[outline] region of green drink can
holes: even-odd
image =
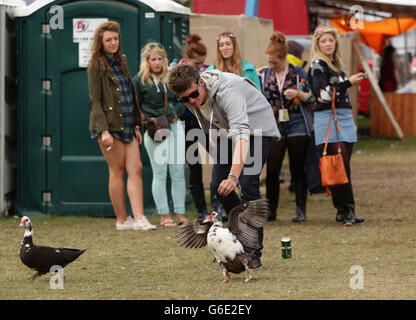
[[[284,259],[288,259],[292,257],[291,243],[291,239],[288,237],[283,237],[281,240],[282,258]]]

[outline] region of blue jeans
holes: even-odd
[[[242,199],[239,198],[235,191],[231,192],[228,196],[224,197],[220,195],[217,196],[228,214],[235,207],[241,203],[262,198],[261,197],[260,190],[260,177],[261,171],[267,159],[270,147],[272,137],[256,137],[250,136],[250,145],[249,156],[255,161],[251,164],[246,163],[239,179],[241,187]],[[222,181],[228,178],[232,164],[232,156],[233,152],[232,145],[232,141],[228,139],[228,147],[227,151],[228,155],[228,163],[221,163],[222,157],[219,140],[217,140],[217,147],[216,162],[213,167],[213,185],[216,191],[217,190]],[[261,247],[260,249],[244,248],[244,250],[253,256],[260,258],[262,254],[261,251],[263,248],[263,227],[259,231],[259,242]],[[249,170],[255,167],[260,167],[260,170]],[[255,145],[255,141],[256,139],[261,142]],[[257,160],[256,155],[261,155]],[[256,173],[248,172],[250,171],[255,171]],[[257,149],[261,146],[261,150]],[[260,161],[260,163],[256,163],[256,161]],[[257,150],[254,149],[256,145]]]
[[[148,154],[153,173],[152,188],[153,197],[159,214],[163,215],[169,213],[169,207],[166,187],[168,166],[171,180],[171,191],[175,214],[185,214],[185,204],[186,188],[184,168],[185,158],[185,136],[183,127],[181,121],[177,121],[171,124],[171,136],[160,142],[155,142],[151,139],[146,131],[144,137],[144,145]]]
[[[281,122],[278,124],[278,128],[281,135],[281,139],[289,138],[299,136],[304,136],[308,135],[304,119],[302,113],[298,112],[294,113],[292,111],[289,115],[289,121],[285,122]]]

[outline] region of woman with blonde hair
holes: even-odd
[[[95,32],[92,49],[92,57],[87,68],[90,100],[90,119],[89,128],[91,132],[91,137],[97,139],[100,148],[109,168],[109,192],[111,200],[117,219],[116,230],[135,229],[147,230],[157,228],[150,224],[144,215],[143,196],[142,165],[139,146],[143,140],[139,128],[141,124],[136,93],[133,82],[128,70],[126,57],[122,54],[119,23],[113,21],[109,21],[100,25]],[[125,200],[124,177],[125,170],[128,174],[127,185],[127,191],[133,213],[134,219],[127,215]]]
[[[313,107],[314,113],[314,121],[315,143],[318,146],[322,153],[326,139],[326,135],[330,119],[331,119],[331,125],[327,151],[328,155],[335,155],[338,151],[337,142],[340,141],[341,150],[348,179],[348,183],[334,186],[330,186],[332,196],[333,204],[337,211],[336,221],[342,222],[346,227],[366,220],[362,218],[355,217],[355,206],[351,180],[351,174],[350,161],[353,149],[353,145],[357,140],[356,126],[352,114],[352,108],[349,96],[349,88],[354,85],[358,85],[363,78],[363,73],[358,73],[348,77],[341,59],[337,32],[334,28],[326,26],[319,26],[314,33],[312,45],[312,61],[311,66],[308,72],[308,83],[316,99],[316,102]],[[331,109],[333,99],[334,99],[338,126],[335,124],[333,113]],[[335,87],[335,98],[332,94]]]
[[[223,72],[233,73],[240,76],[245,77],[253,81],[260,90],[260,83],[258,75],[255,66],[242,58],[236,36],[232,33],[228,31],[225,32],[221,33],[217,39],[217,46],[216,63],[208,67],[208,71],[209,70],[217,69]]]
[[[152,188],[152,193],[158,212],[161,217],[161,226],[169,227],[173,227],[188,221],[185,217],[185,197],[186,189],[184,169],[185,145],[185,136],[183,127],[178,118],[184,110],[185,106],[177,101],[176,96],[167,88],[168,72],[168,63],[166,51],[161,44],[155,42],[151,42],[144,46],[141,52],[142,59],[139,72],[134,78],[139,103],[142,116],[142,121],[145,123],[166,113],[168,119],[170,124],[170,135],[160,141],[152,140],[147,129],[144,135],[144,144],[149,157],[153,173]],[[175,223],[170,216],[170,211],[166,189],[167,175],[168,167],[171,180],[171,191],[176,217]]]
[[[306,222],[307,180],[305,167],[308,144],[313,131],[312,124],[312,116],[306,103],[313,101],[313,96],[306,83],[307,74],[301,66],[295,66],[287,62],[288,46],[285,35],[277,30],[271,37],[265,53],[269,62],[269,67],[261,71],[261,81],[263,93],[273,108],[281,139],[272,141],[267,162],[266,196],[269,200],[270,209],[268,220],[272,221],[276,219],[276,212],[279,202],[280,186],[279,177],[286,150],[288,151],[292,177],[294,182],[296,199],[296,211],[292,222]]]

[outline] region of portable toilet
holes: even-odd
[[[18,97],[18,150],[17,213],[24,215],[42,214],[77,215],[114,215],[108,192],[108,172],[107,165],[95,139],[91,139],[88,128],[89,116],[89,104],[88,85],[86,68],[89,60],[91,40],[98,25],[107,20],[120,22],[123,53],[127,56],[129,69],[132,76],[138,72],[141,48],[149,41],[157,41],[163,44],[170,60],[182,55],[182,49],[189,31],[189,21],[190,9],[168,0],[124,0],[112,1],[37,0],[28,6],[16,8],[14,12],[17,33]],[[155,212],[155,207],[151,191],[152,170],[143,145],[141,150],[143,165],[144,199],[145,213]]]
[[[26,6],[24,0],[0,0],[0,216],[6,216],[15,211],[14,207],[16,195],[17,157],[17,87],[16,82],[17,76],[15,47],[16,49],[16,35],[14,22],[10,15],[16,6]]]

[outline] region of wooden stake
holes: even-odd
[[[398,136],[402,140],[404,140],[404,135],[400,127],[391,111],[379,86],[375,76],[363,55],[361,49],[357,40],[353,40],[353,45],[360,59],[362,65],[365,71],[368,75],[368,79],[369,79],[371,84],[381,103],[381,104],[390,120]]]

